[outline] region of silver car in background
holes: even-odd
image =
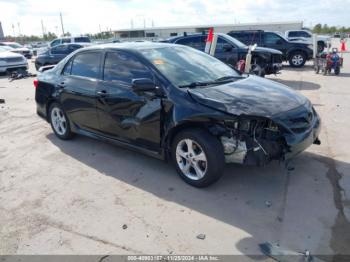
[[[0,73],[4,73],[8,71],[20,69],[28,69],[28,63],[26,58],[22,55],[11,51],[11,48],[4,46],[0,46]]]

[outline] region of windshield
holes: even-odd
[[[17,43],[11,43],[7,45],[9,46],[16,49],[16,48],[20,48],[24,47]]]
[[[224,35],[223,37],[227,40],[231,42],[236,46],[239,48],[243,48],[248,47],[245,44],[234,38],[229,35]]]
[[[288,42],[288,40],[281,32],[275,31],[277,32],[273,32],[275,33],[286,41]]]
[[[202,52],[189,47],[175,45],[172,47],[166,47],[140,50],[141,53],[162,73],[176,86],[184,86],[192,84],[190,83],[203,82],[212,82],[222,78],[233,77],[241,77],[236,71],[217,59]]]

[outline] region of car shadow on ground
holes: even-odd
[[[319,225],[319,217],[322,217],[325,210],[320,191],[320,183],[332,184],[335,202],[340,200],[337,185],[338,173],[333,159],[308,152],[304,152],[293,160],[292,165],[295,170],[287,169],[284,165],[275,162],[263,167],[257,167],[234,165],[227,165],[222,179],[208,188],[198,189],[190,186],[181,180],[171,164],[99,141],[77,135],[72,141],[61,141],[54,134],[50,134],[46,137],[65,154],[96,170],[103,176],[109,176],[123,182],[139,188],[167,201],[173,202],[238,228],[248,233],[250,237],[242,239],[236,243],[236,248],[246,255],[259,254],[258,244],[267,241],[278,243],[284,227],[291,231],[292,236],[288,238],[290,242],[282,243],[303,250],[312,240],[308,239],[318,230],[323,234],[322,229],[311,225]],[[350,230],[349,223],[342,216],[332,230],[332,247],[335,252],[347,252],[345,243],[349,243],[350,237]],[[291,202],[292,210],[286,209],[287,202]],[[293,228],[298,228],[295,233],[303,235],[293,235]],[[304,225],[304,220],[299,218],[304,218],[308,221]],[[289,195],[293,195],[292,199],[287,199]],[[350,170],[350,164],[345,164]],[[294,189],[289,188],[291,183]],[[328,201],[333,202],[328,196]]]
[[[312,63],[308,63],[306,64],[302,67],[298,68],[292,67],[288,64],[283,64],[283,67],[282,72],[283,74],[283,70],[288,71],[301,72],[305,72],[314,71],[314,67]]]
[[[318,84],[312,82],[304,81],[296,81],[288,80],[276,79],[272,79],[272,80],[288,86],[289,87],[293,88],[295,90],[316,90],[321,88],[322,87]]]

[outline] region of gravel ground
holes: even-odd
[[[304,94],[311,100],[323,121],[320,146],[314,145],[294,159],[291,164],[294,170],[287,170],[283,164],[272,163],[265,167],[244,167],[237,165],[227,165],[223,179],[207,189],[197,189],[189,186],[180,179],[170,164],[102,142],[80,136],[70,141],[61,141],[54,136],[49,125],[36,115],[33,79],[18,80],[10,83],[5,76],[0,76],[0,98],[5,99],[5,104],[0,104],[0,254],[243,254],[248,255],[261,254],[257,244],[268,241],[296,251],[308,250],[313,254],[350,254],[350,141],[347,136],[350,129],[350,55],[346,54],[344,67],[340,76],[324,76],[314,74],[311,64],[299,70],[286,67],[281,75],[267,77],[284,83]]]

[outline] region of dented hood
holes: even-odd
[[[282,84],[256,76],[250,76],[227,84],[202,88],[189,89],[188,92],[195,101],[203,105],[228,113],[236,115],[253,115],[257,116],[270,117],[278,114],[298,107],[304,104],[308,101],[307,98],[288,87]]]

